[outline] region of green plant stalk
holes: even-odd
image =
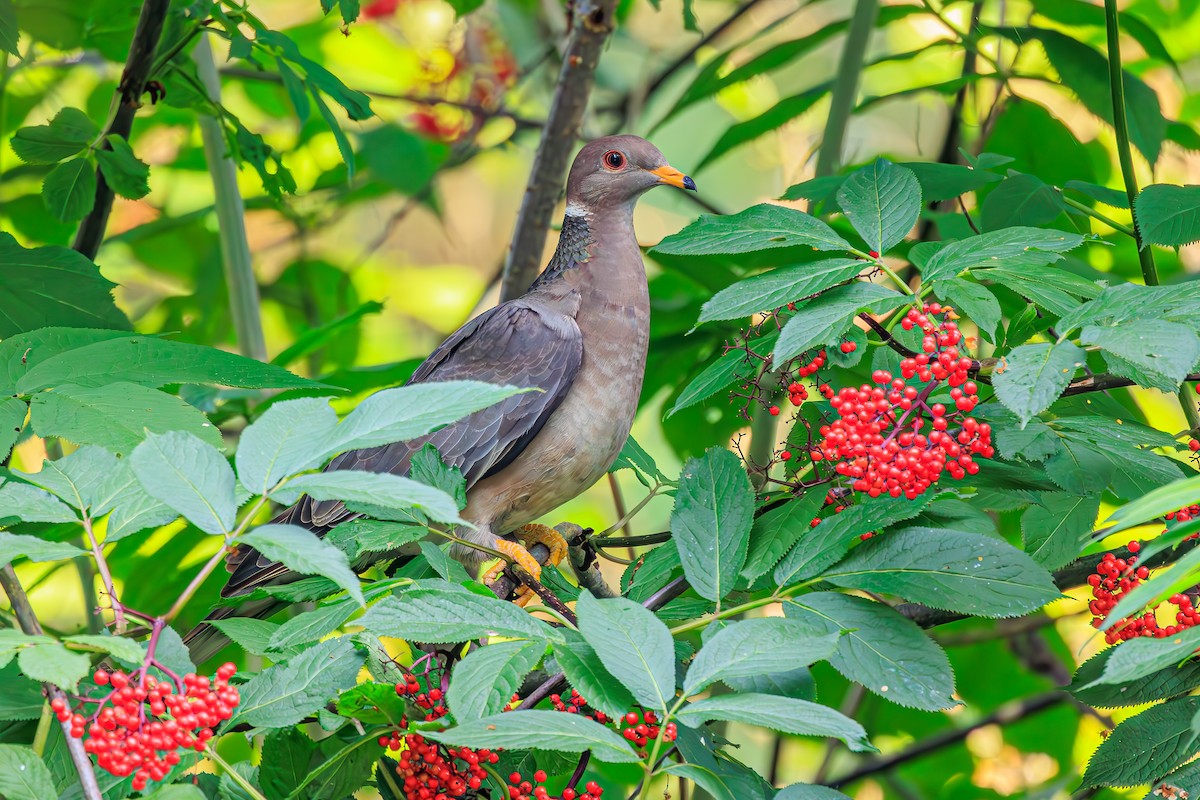
[[[1068,206],[1090,217],[1099,221],[1120,232],[1137,240],[1137,234],[1133,227],[1127,226],[1112,219],[1091,207],[1065,196],[1060,190],[1058,193],[1061,201]]]
[[[838,71],[831,94],[831,105],[816,166],[816,177],[822,177],[834,174],[840,166],[846,131],[856,103],[858,88],[870,35],[874,28],[879,6],[878,0],[857,0],[841,55]]]
[[[266,362],[266,348],[259,308],[260,304],[258,285],[254,274],[244,221],[245,208],[237,183],[237,165],[227,152],[225,138],[218,118],[201,113],[198,119],[209,173],[212,178],[222,260],[238,347],[242,355]],[[220,101],[220,81],[208,38],[201,35],[193,52],[198,74],[210,101],[217,105]]]
[[[47,700],[43,704],[41,716],[40,716],[31,747],[39,757],[43,757],[52,722],[56,718]]]
[[[650,790],[651,779],[654,774],[654,768],[658,761],[667,728],[667,724],[672,721],[676,712],[686,703],[686,696],[680,696],[670,709],[665,709],[665,713],[661,723],[659,734],[656,738],[648,759],[646,760],[644,769],[645,771],[639,798],[646,798]]]
[[[670,629],[672,636],[706,627],[714,621],[727,618],[787,599],[807,588],[812,581],[805,581],[775,592],[765,597],[743,603],[688,622]]]
[[[211,760],[223,769],[230,779],[246,792],[254,800],[268,800],[265,796],[261,793],[216,752],[211,743],[204,748],[204,754]]]

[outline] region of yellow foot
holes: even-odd
[[[523,541],[527,549],[538,543],[545,545],[550,550],[549,563],[557,566],[566,556],[568,552],[568,543],[562,534],[553,528],[545,525],[531,523],[523,526],[516,531],[515,535]]]
[[[542,566],[533,557],[526,548],[519,543],[504,539],[498,539],[495,544],[495,548],[506,555],[511,561],[519,565],[536,579],[540,579]]]

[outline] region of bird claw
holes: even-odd
[[[551,553],[547,562],[556,566],[567,556],[569,547],[568,543],[562,534],[552,527],[534,523],[522,526],[514,534],[523,541],[527,550],[535,544],[544,544]]]

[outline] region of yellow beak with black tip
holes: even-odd
[[[653,174],[656,175],[661,183],[692,191],[696,191],[696,185],[692,178],[688,176],[676,169],[668,165],[665,165],[649,171]]]

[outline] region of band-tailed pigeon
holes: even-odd
[[[633,208],[640,194],[661,183],[694,191],[694,181],[669,165],[658,149],[639,137],[625,135],[600,138],[584,146],[573,163],[567,182],[565,218],[556,251],[545,270],[522,297],[504,302],[466,323],[437,348],[410,378],[409,383],[470,379],[542,390],[516,395],[420,439],[344,453],[326,467],[407,474],[411,456],[427,442],[434,444],[445,462],[462,470],[467,486],[467,505],[462,516],[476,527],[459,531],[461,537],[504,552],[537,576],[541,567],[514,538],[547,542],[555,564],[566,552],[565,542],[551,527],[529,524],[584,491],[604,475],[627,440],[636,410],[645,369],[650,313],[647,280],[633,225]],[[244,547],[228,557],[231,576],[221,596],[234,599],[264,585],[284,583],[300,576]],[[275,520],[300,525],[321,534],[356,515],[340,503],[304,497]],[[212,625],[202,624],[185,637],[197,663],[213,655],[226,640]],[[234,616],[265,616],[282,605],[269,598],[215,610],[207,621]],[[474,572],[487,554],[458,544],[452,553]]]

